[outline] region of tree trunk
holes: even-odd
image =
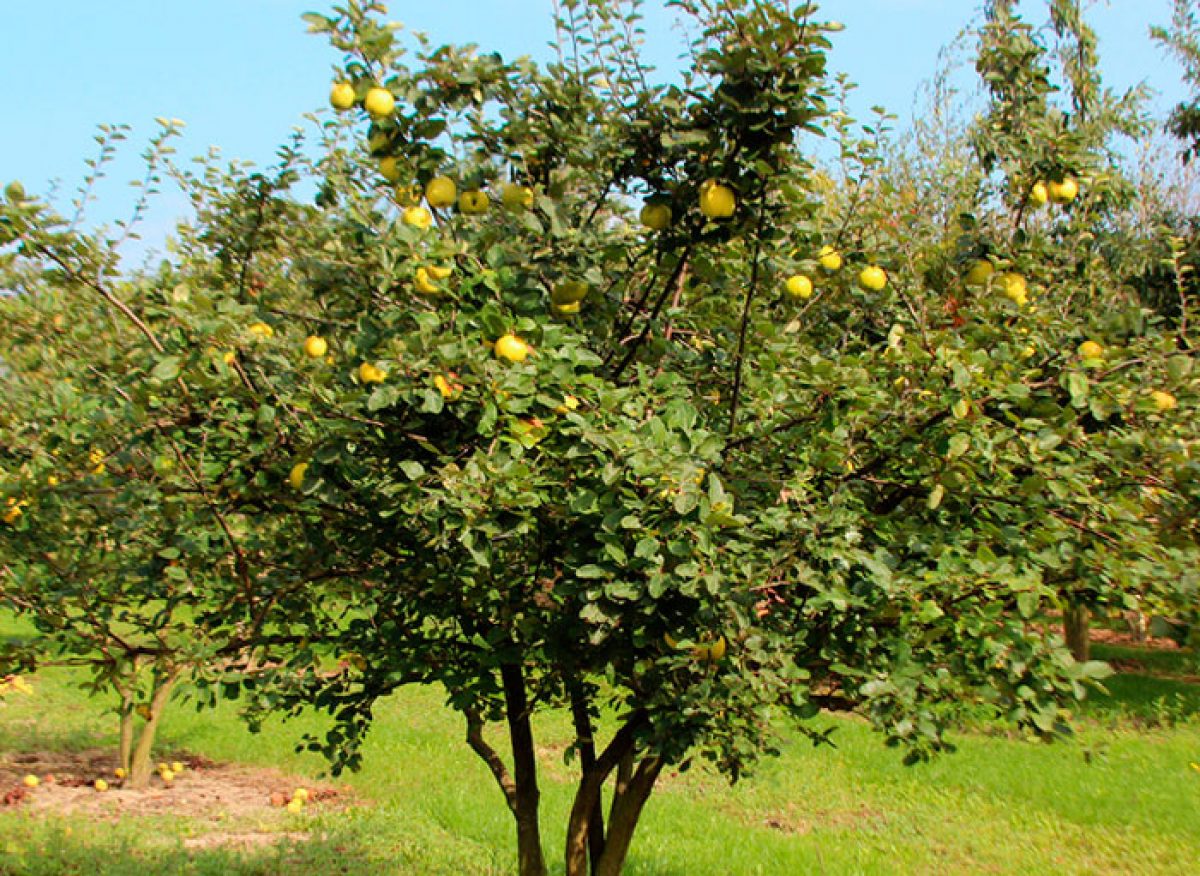
[[[663,765],[661,759],[651,756],[642,761],[623,789],[619,788],[613,799],[609,820],[609,830],[603,854],[592,876],[620,876],[639,819]]]
[[[1075,659],[1080,662],[1087,662],[1090,658],[1089,617],[1089,609],[1085,604],[1072,601],[1068,599],[1064,604],[1063,611],[1063,621],[1064,635],[1067,646]]]
[[[162,679],[153,691],[148,716],[143,725],[132,754],[128,777],[128,787],[138,790],[147,788],[152,771],[152,751],[158,725],[175,683],[176,676],[173,672]]]
[[[592,846],[591,827],[596,807],[601,806],[603,785],[614,769],[630,755],[634,746],[636,731],[646,717],[640,713],[635,715],[619,729],[602,754],[597,758],[593,767],[585,771],[578,786],[569,819],[565,853],[565,871],[568,876],[586,876],[589,872],[590,854]],[[590,871],[596,873],[604,854],[602,849]]]
[[[133,695],[131,690],[126,689],[121,692],[119,758],[119,766],[124,770],[127,777],[131,768],[134,728]]]
[[[596,768],[596,752],[593,727],[585,695],[577,683],[571,689],[571,704],[577,742],[580,754],[581,780]],[[602,855],[605,841],[605,830],[602,794],[596,794],[587,825],[588,852],[591,869],[595,870]]]
[[[1131,637],[1135,643],[1143,644],[1148,639],[1149,618],[1145,613],[1135,610],[1128,610],[1124,612],[1124,618],[1129,629]]]
[[[517,824],[519,876],[544,876],[547,872],[540,836],[539,811],[540,794],[537,781],[537,765],[524,680],[520,667],[514,664],[505,664],[501,671],[513,759],[513,773],[515,781],[515,794],[513,809]]]

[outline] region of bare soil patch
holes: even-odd
[[[198,849],[225,846],[252,848],[284,841],[303,842],[309,834],[290,830],[304,813],[344,809],[352,803],[349,789],[291,776],[275,770],[232,764],[219,764],[202,757],[178,754],[162,757],[163,762],[180,761],[187,768],[169,784],[156,775],[148,789],[139,791],[124,788],[114,774],[114,760],[111,750],[92,750],[72,753],[0,753],[0,806],[21,806],[30,813],[81,817],[103,822],[150,816],[171,816],[196,820],[195,831],[184,841],[185,847]],[[299,787],[307,790],[309,797],[300,814],[290,813],[285,807]],[[22,782],[27,774],[39,777],[38,787],[28,788]],[[92,783],[101,777],[111,785],[107,791],[97,791]]]
[[[1170,638],[1147,636],[1141,640],[1136,639],[1132,634],[1123,631],[1094,627],[1089,630],[1089,638],[1092,642],[1115,646],[1166,651],[1180,650],[1179,644]]]

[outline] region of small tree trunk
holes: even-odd
[[[119,758],[119,765],[128,775],[131,768],[133,745],[134,728],[133,695],[130,689],[121,690],[120,725]]]
[[[1089,608],[1084,604],[1068,600],[1064,603],[1063,614],[1064,637],[1068,648],[1075,659],[1080,662],[1087,662],[1090,658],[1089,617]]]
[[[544,876],[547,872],[540,836],[539,811],[540,792],[538,787],[536,757],[524,680],[520,667],[514,664],[505,664],[501,670],[513,758],[513,775],[515,782],[515,799],[513,809],[517,824],[519,876]]]
[[[571,689],[571,704],[577,742],[580,754],[581,780],[596,768],[596,752],[593,727],[584,692],[576,683]],[[595,798],[587,825],[587,834],[590,866],[594,872],[602,854],[605,841],[605,831],[602,794],[597,793]]]
[[[152,751],[159,722],[174,686],[176,678],[176,674],[169,674],[159,682],[158,686],[153,690],[151,702],[149,706],[149,716],[143,725],[132,754],[128,778],[129,787],[138,790],[148,787],[151,774]]]
[[[623,793],[619,792],[614,796],[609,819],[609,829],[603,854],[592,876],[620,876],[637,824],[663,765],[657,757],[648,757],[643,760],[625,786]]]
[[[597,758],[593,767],[585,771],[578,786],[569,819],[564,860],[566,876],[587,876],[589,870],[591,843],[590,839],[592,819],[597,806],[601,805],[603,785],[614,769],[627,757],[634,747],[636,730],[644,719],[644,715],[639,713],[619,729],[603,753]],[[600,859],[598,857],[590,872],[596,872]]]
[[[1132,640],[1136,643],[1142,644],[1147,640],[1149,623],[1149,618],[1145,613],[1135,610],[1129,610],[1124,613],[1124,618],[1129,629]]]

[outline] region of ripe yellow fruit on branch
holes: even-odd
[[[723,635],[719,635],[715,642],[706,637],[711,644],[700,643],[691,648],[691,654],[696,661],[714,663],[721,661],[727,653],[727,640]],[[668,646],[674,649],[679,649],[679,642],[669,634],[664,634],[664,640]]]
[[[379,170],[384,179],[393,184],[399,181],[402,175],[402,171],[398,161],[395,157],[388,156],[383,158],[379,161]]]
[[[433,219],[432,215],[428,209],[419,206],[406,208],[402,216],[402,221],[409,226],[424,230],[428,229],[431,226]]]
[[[347,82],[338,82],[333,85],[330,95],[330,103],[336,110],[343,111],[351,109],[354,105],[356,101],[356,94],[353,85]]]
[[[358,376],[361,382],[365,384],[376,383],[382,383],[386,378],[386,372],[369,362],[364,362],[359,367],[358,372]]]
[[[531,188],[514,183],[506,183],[503,187],[501,193],[501,202],[506,209],[513,212],[520,212],[532,208],[534,200],[534,194]]]
[[[1167,412],[1176,408],[1178,403],[1174,395],[1168,392],[1161,390],[1153,390],[1150,395],[1157,411],[1161,413]]]
[[[395,107],[395,99],[391,92],[384,88],[375,86],[368,91],[364,101],[364,107],[373,118],[380,119],[391,115]]]
[[[298,491],[302,489],[309,463],[305,462],[301,462],[293,466],[289,474],[288,481],[291,488]]]
[[[1102,360],[1104,353],[1103,347],[1094,340],[1088,340],[1079,345],[1077,352],[1082,359],[1087,360]]]
[[[515,335],[510,333],[499,338],[494,345],[494,352],[497,357],[511,362],[518,363],[524,361],[529,354],[530,348],[527,343]]]
[[[672,221],[673,216],[671,207],[665,203],[646,203],[640,212],[639,218],[642,225],[647,228],[658,231],[668,228]]]
[[[431,279],[427,268],[423,267],[418,267],[415,273],[414,285],[418,292],[428,295],[440,294],[441,290]]]
[[[274,334],[274,330],[270,325],[263,322],[257,322],[248,327],[250,333],[262,338],[271,338]]]
[[[479,190],[468,190],[461,193],[458,199],[458,208],[461,213],[468,215],[477,215],[486,213],[490,205],[488,195]]]
[[[980,259],[973,263],[965,275],[965,280],[968,286],[979,287],[987,284],[994,272],[994,267],[992,263],[985,259]]]
[[[869,265],[862,270],[859,275],[858,282],[859,286],[866,291],[871,291],[878,292],[885,288],[888,282],[888,277],[884,269],[876,265]]]
[[[430,207],[436,209],[447,208],[453,205],[457,199],[457,187],[453,180],[445,176],[439,176],[432,179],[425,187],[425,197]]]
[[[444,399],[451,400],[458,397],[463,392],[463,386],[453,381],[454,374],[452,373],[449,377],[439,374],[434,377],[434,384]]]
[[[1003,295],[1022,307],[1027,303],[1027,282],[1021,274],[1011,272],[1003,275],[999,278],[1000,288]]]
[[[319,359],[324,357],[328,350],[328,344],[324,339],[318,336],[309,336],[305,341],[303,347],[305,353],[309,358]]]
[[[819,251],[817,260],[821,267],[827,271],[832,272],[839,270],[843,264],[843,260],[841,254],[830,245],[826,245]]]
[[[585,298],[590,290],[587,283],[575,280],[567,280],[556,285],[551,294],[552,302],[557,305],[566,305],[577,304]]]
[[[795,275],[790,277],[786,280],[785,287],[787,294],[794,299],[808,299],[813,295],[814,289],[811,279],[803,275]]]
[[[710,219],[722,219],[731,217],[735,212],[737,204],[736,196],[732,189],[714,180],[708,180],[700,186],[699,203],[701,212]]]
[[[1064,204],[1071,202],[1078,196],[1079,188],[1077,181],[1071,177],[1066,177],[1060,181],[1052,181],[1048,183],[1047,187],[1049,199],[1055,203]]]
[[[427,272],[430,278],[434,280],[443,280],[449,278],[453,272],[453,267],[432,265],[427,267]]]
[[[1042,181],[1037,181],[1030,190],[1029,201],[1036,207],[1040,207],[1045,205],[1049,199],[1049,194],[1046,183]]]

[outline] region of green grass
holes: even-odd
[[[1189,872],[1200,857],[1200,776],[1188,763],[1200,760],[1200,698],[1196,685],[1145,676],[1118,676],[1109,682],[1110,695],[1088,705],[1077,739],[1056,745],[1029,744],[1002,733],[969,734],[959,739],[960,751],[930,764],[909,768],[859,721],[834,718],[836,749],[815,749],[796,734],[785,734],[782,757],[764,761],[756,775],[733,788],[702,769],[665,777],[648,806],[627,870],[637,876],[956,873],[1061,874]],[[514,860],[511,820],[487,771],[462,742],[463,726],[434,690],[413,689],[380,704],[361,773],[345,778],[364,805],[346,812],[299,816],[277,828],[308,831],[312,840],[255,851],[185,851],[181,840],[191,832],[230,829],[173,818],[128,819],[115,823],[33,817],[19,807],[0,808],[0,874],[271,874],[287,872],[370,874],[511,874]],[[115,745],[115,727],[102,702],[85,699],[65,669],[40,673],[34,698],[15,697],[0,713],[0,753]],[[316,777],[325,766],[317,756],[292,750],[296,738],[324,726],[318,716],[273,725],[259,736],[247,733],[228,704],[211,713],[175,706],[163,727],[163,747]],[[560,758],[570,730],[563,715],[549,715],[536,725],[545,771],[543,820],[549,859],[559,858],[572,775]],[[1160,694],[1184,700],[1165,721],[1132,720]]]

